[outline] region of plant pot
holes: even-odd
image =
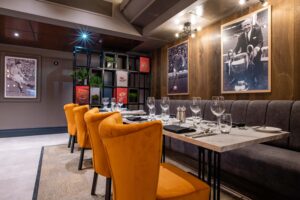
[[[113,62],[107,62],[107,68],[113,68]]]

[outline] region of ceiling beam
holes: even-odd
[[[151,35],[151,33],[157,29],[165,22],[183,10],[189,6],[197,1],[197,2],[201,3],[207,1],[205,0],[181,0],[168,10],[158,17],[153,21],[143,28],[143,32],[141,33],[145,36],[147,36]]]

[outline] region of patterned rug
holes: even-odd
[[[65,143],[64,145],[47,146],[42,148],[41,152],[40,161],[38,169],[35,187],[32,200],[104,200],[105,188],[105,178],[99,175],[96,192],[96,196],[90,195],[91,191],[93,176],[94,171],[93,171],[91,159],[91,150],[86,150],[84,156],[83,169],[78,172],[78,167],[80,151],[75,147],[73,155]],[[196,173],[196,169],[191,167],[192,163],[186,162],[177,155],[170,152],[168,152],[166,162],[171,163],[188,172],[194,174]],[[245,199],[243,198],[238,198],[224,191],[221,191],[221,200],[228,200]]]

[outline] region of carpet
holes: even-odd
[[[86,150],[84,156],[83,169],[78,172],[78,167],[80,151],[75,147],[73,155],[65,143],[64,145],[46,146],[42,148],[41,152],[40,161],[38,169],[35,187],[32,200],[104,200],[105,188],[105,178],[99,175],[97,185],[96,196],[90,195],[94,171],[92,167],[92,162],[91,160],[92,154],[91,150]],[[190,173],[195,174],[197,171],[189,166],[190,162],[186,163],[177,154],[167,153],[166,162],[171,163]],[[221,200],[228,200],[245,199],[241,197],[238,198],[222,190],[221,195]]]
[[[65,145],[56,145],[54,146],[47,146],[42,148],[40,162],[36,181],[35,190],[33,194],[33,200],[91,200],[100,200],[104,200],[105,188],[105,178],[99,175],[97,185],[96,196],[90,195],[93,177],[94,171],[92,167],[91,157],[92,157],[91,150],[86,150],[84,156],[83,169],[80,171],[78,171],[78,167],[80,151],[75,148],[73,154],[70,153],[70,149]]]

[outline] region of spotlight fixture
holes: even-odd
[[[264,5],[264,7],[268,5],[268,1],[266,0],[259,0],[261,3],[263,7]]]
[[[88,38],[88,34],[86,33],[82,33],[81,35],[82,39],[86,40]]]
[[[239,0],[239,4],[242,5],[244,5],[246,2],[246,0]]]
[[[14,32],[14,37],[18,37],[17,38],[21,35],[17,32]]]
[[[181,37],[190,36],[193,38],[195,37],[197,31],[196,27],[195,29],[192,29],[191,22],[185,22],[183,28],[182,32],[178,33],[175,34],[176,39],[177,38]]]

